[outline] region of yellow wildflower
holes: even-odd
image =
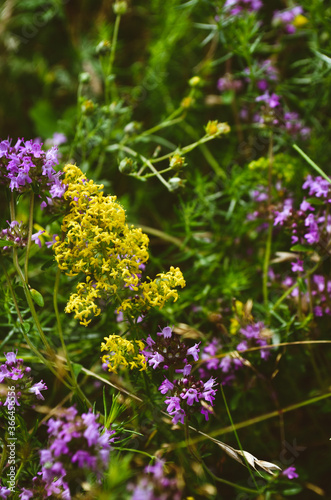
[[[70,211],[63,219],[62,225],[63,239],[57,238],[53,247],[59,268],[69,276],[73,276],[83,273],[86,279],[76,285],[76,292],[71,295],[65,309],[67,313],[73,312],[82,325],[87,326],[92,315],[97,316],[101,313],[100,300],[108,301],[116,295],[115,300],[119,310],[129,310],[137,315],[152,306],[163,307],[165,301],[172,297],[177,301],[178,294],[176,290],[172,290],[171,286],[185,286],[185,282],[179,269],[171,268],[167,275],[162,274],[153,282],[141,284],[140,277],[141,267],[148,259],[148,237],[139,229],[126,223],[125,212],[114,196],[103,195],[103,185],[95,184],[92,180],[88,180],[76,165],[66,165],[64,169],[65,175],[64,183],[68,186],[63,198],[70,204]]]
[[[144,349],[144,343],[140,340],[130,341],[123,338],[118,335],[111,335],[103,339],[106,341],[101,344],[101,351],[107,351],[111,354],[107,354],[102,357],[102,362],[107,364],[109,372],[117,373],[118,368],[128,368],[132,369],[137,368],[141,371],[146,370],[147,365],[146,362],[146,358],[138,351]]]

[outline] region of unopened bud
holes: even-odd
[[[90,100],[84,100],[82,103],[81,107],[82,113],[88,114],[87,115],[92,113],[93,112],[95,107],[94,103]]]
[[[109,54],[110,52],[111,45],[109,41],[107,40],[103,40],[97,45],[96,50],[96,54],[102,56]]]
[[[169,165],[171,168],[178,169],[182,168],[185,164],[185,158],[181,156],[179,155],[181,154],[176,154],[170,158]]]
[[[119,165],[119,171],[124,174],[129,174],[133,172],[135,170],[136,164],[131,158],[127,158],[127,157],[122,160],[121,161]]]
[[[174,191],[184,186],[184,181],[180,178],[178,177],[174,177],[170,179],[169,180],[168,182],[170,186],[169,189],[170,191]]]
[[[113,10],[116,15],[124,15],[127,11],[127,2],[123,0],[119,1],[116,1],[113,6]]]
[[[91,78],[89,73],[85,72],[81,72],[83,73],[80,73],[79,78],[79,82],[84,84],[89,83]]]
[[[201,80],[201,78],[197,76],[192,77],[189,81],[189,84],[191,87],[195,87],[200,84]]]

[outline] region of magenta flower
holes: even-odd
[[[295,479],[299,477],[299,476],[296,472],[296,468],[294,467],[290,467],[282,471],[281,475],[287,477],[289,479]]]
[[[187,350],[187,355],[192,355],[195,362],[199,360],[199,350],[200,352],[199,346],[201,342],[197,343],[192,347]]]

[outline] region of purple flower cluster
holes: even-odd
[[[129,484],[128,490],[132,492],[131,500],[181,500],[182,495],[176,478],[169,478],[165,476],[164,467],[165,461],[161,459],[157,459],[154,465],[148,465],[144,470],[144,475],[139,481],[137,485]]]
[[[217,370],[221,372],[220,377],[223,385],[229,385],[233,383],[236,377],[236,371],[243,367],[244,365],[242,358],[234,353],[221,357],[222,346],[219,340],[214,337],[209,344],[204,347],[201,357],[204,363],[200,369],[201,376],[206,377],[210,374],[211,371]],[[236,347],[237,352],[243,351],[252,347],[269,345],[264,335],[266,328],[263,322],[255,322],[257,323],[250,324],[240,329],[239,332],[243,337]],[[269,350],[260,349],[260,357],[265,360],[269,357]]]
[[[40,462],[42,466],[42,472],[33,481],[33,486],[31,490],[25,490],[21,494],[21,499],[35,498],[36,491],[42,489],[44,495],[40,498],[49,498],[57,495],[61,498],[70,500],[71,494],[66,478],[70,473],[75,475],[76,484],[86,480],[86,475],[93,472],[99,480],[108,466],[110,449],[110,443],[115,439],[110,437],[115,431],[106,430],[101,434],[102,426],[97,423],[97,416],[90,412],[83,414],[79,416],[77,410],[73,407],[59,411],[56,418],[49,419],[48,424],[49,447],[40,451]]]
[[[148,361],[148,364],[154,368],[152,369],[160,368],[167,369],[171,366],[178,369],[187,363],[187,356],[191,355],[196,362],[199,357],[199,344],[195,344],[192,348],[188,348],[177,336],[173,336],[171,327],[167,326],[162,331],[157,333],[158,337],[155,342],[150,335],[147,337],[146,342],[148,346],[142,353]]]
[[[325,315],[330,316],[331,314],[331,305],[330,301],[331,289],[331,281],[324,276],[319,274],[312,274],[309,284],[307,279],[304,279],[303,282],[307,291],[305,292],[301,292],[300,299],[301,297],[301,306],[304,311],[308,310],[308,306],[310,305],[315,317],[321,317]],[[296,280],[289,276],[281,283],[287,288],[295,284]],[[291,297],[296,301],[299,299],[299,289],[297,286],[291,293]],[[295,272],[295,271],[292,263],[292,271]],[[310,292],[309,294],[308,287],[310,287]],[[301,268],[303,271],[303,267],[301,264]],[[309,304],[311,300],[313,303]],[[298,262],[301,263],[300,259]]]
[[[255,12],[259,10],[262,6],[263,5],[261,0],[226,0],[224,7],[225,10],[230,12],[231,15],[237,15],[246,12]]]
[[[323,248],[327,248],[331,240],[331,216],[327,213],[327,209],[324,204],[320,205],[317,199],[314,207],[314,199],[310,197],[309,201],[303,199],[298,210],[294,209],[292,198],[285,198],[282,209],[274,211],[274,225],[284,225],[291,230],[291,236],[292,244],[303,244],[314,245],[318,244]],[[309,196],[324,200],[326,205],[331,203],[331,186],[329,182],[320,176],[316,177],[308,175],[302,187],[304,189],[308,189]]]
[[[5,486],[1,486],[0,484],[0,499],[7,499],[12,492],[10,489]]]
[[[270,93],[268,89],[265,93],[256,97],[255,101],[260,104],[260,109],[254,116],[254,122],[262,126],[277,126],[280,130],[285,132],[289,135],[296,138],[299,137],[304,140],[308,139],[310,132],[310,128],[305,126],[301,119],[299,117],[298,113],[285,111],[284,110],[281,105],[281,96],[274,93]]]
[[[160,386],[159,391],[163,394],[167,394],[165,401],[167,405],[167,411],[172,418],[172,422],[176,424],[180,421],[183,425],[185,418],[195,413],[200,408],[200,413],[204,415],[206,420],[209,420],[209,415],[212,411],[213,402],[217,391],[214,387],[217,385],[216,379],[212,378],[205,382],[190,374],[192,366],[188,364],[182,369],[183,377],[170,382],[166,377]]]
[[[22,404],[31,406],[35,401],[35,397],[40,400],[43,400],[44,398],[40,391],[46,390],[47,387],[43,381],[33,384],[33,378],[30,376],[31,368],[24,365],[23,359],[17,358],[17,353],[11,352],[5,354],[6,362],[0,366],[0,384],[5,384],[2,386],[5,390],[3,393],[0,385],[0,406],[8,406],[12,404],[7,394],[7,386],[15,387],[11,391],[15,392],[15,405],[20,406]]]
[[[217,87],[220,92],[224,92],[232,90],[236,92],[241,90],[243,86],[243,82],[242,81],[238,79],[234,79],[231,73],[226,73],[223,77],[219,79],[217,83]]]
[[[273,65],[271,59],[267,59],[262,61],[257,64],[256,75],[256,84],[258,89],[263,92],[267,91],[271,83],[277,82],[279,77],[277,68]],[[251,73],[249,68],[245,68],[244,72],[246,76],[246,81],[249,82],[251,81]]]
[[[10,250],[13,246],[17,248],[24,248],[27,244],[27,239],[28,235],[27,226],[22,223],[24,222],[13,221],[11,222],[7,221],[9,227],[4,229],[0,231],[0,239],[8,241],[10,245],[6,245],[2,247],[2,251],[6,252]]]
[[[185,417],[189,417],[198,410],[204,415],[207,421],[209,417],[209,413],[213,413],[211,407],[215,398],[216,390],[214,387],[216,383],[216,379],[210,378],[206,383],[191,374],[192,364],[188,364],[187,356],[191,356],[196,363],[199,360],[200,342],[189,348],[174,335],[171,327],[167,326],[157,333],[158,338],[154,340],[149,336],[146,340],[148,348],[142,351],[148,362],[154,369],[159,368],[174,371],[178,374],[181,374],[181,378],[170,381],[166,376],[158,390],[164,395],[168,395],[164,402],[167,404],[167,412],[172,416],[172,420],[175,425],[179,422],[184,423]]]
[[[24,141],[20,138],[13,147],[10,140],[5,140],[0,142],[0,183],[19,193],[26,192],[32,188],[43,197],[42,208],[52,203],[52,198],[61,198],[65,190],[65,186],[61,182],[60,177],[61,173],[55,171],[54,166],[58,164],[57,147],[53,147],[47,151],[43,151],[40,144],[35,141]],[[50,192],[50,197],[47,197],[46,203],[46,192]]]
[[[277,27],[279,26],[283,28],[287,34],[291,34],[295,33],[296,27],[294,22],[296,17],[303,14],[303,10],[301,6],[295,6],[295,7],[281,11],[275,11],[272,20],[272,24]]]

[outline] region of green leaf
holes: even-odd
[[[8,240],[0,240],[0,247],[9,246],[13,246],[16,244],[12,241]]]
[[[307,245],[297,244],[290,248],[291,251],[294,251],[307,252],[312,250],[312,247]]]
[[[31,329],[31,323],[30,323],[26,321],[21,324],[23,325],[21,325],[23,330],[25,334],[28,334]]]
[[[32,297],[34,301],[38,306],[43,307],[44,305],[44,300],[42,295],[41,294],[41,293],[34,289],[30,289],[30,292]]]
[[[288,496],[296,495],[302,491],[302,487],[298,485],[297,485],[283,491],[283,495]]]
[[[77,378],[77,377],[81,371],[83,367],[81,364],[76,363],[72,363],[73,371],[76,378]]]

